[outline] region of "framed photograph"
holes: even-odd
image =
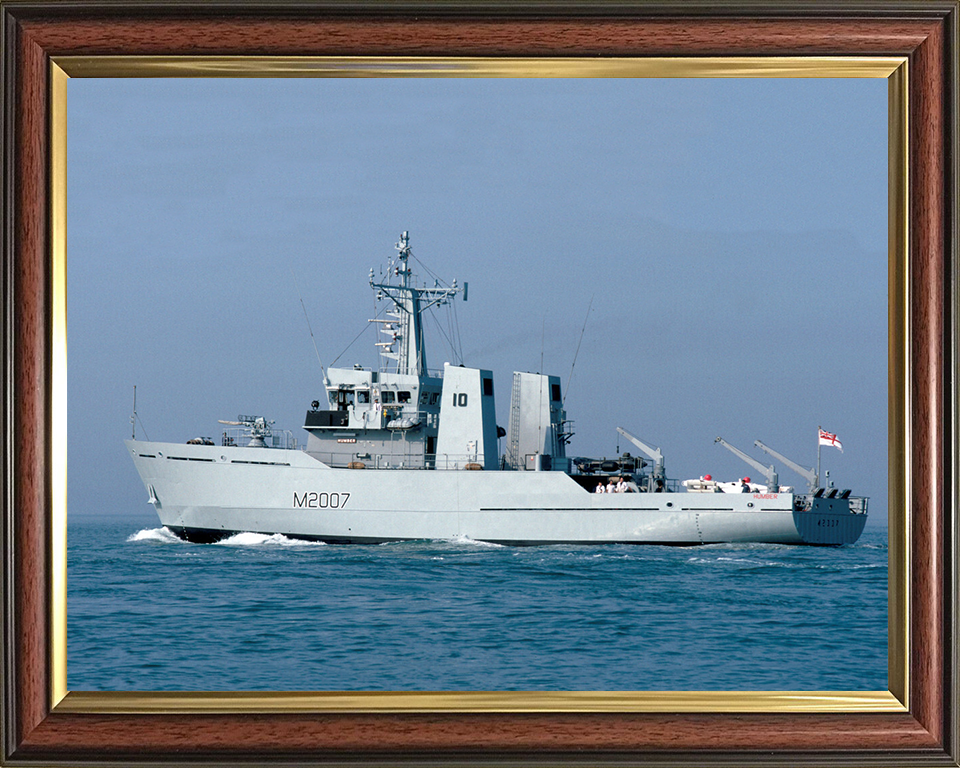
[[[956,355],[956,136],[955,3],[886,7],[880,12],[775,4],[763,7],[583,6],[323,6],[113,6],[4,3],[4,194],[6,478],[5,510],[3,759],[26,764],[59,761],[355,762],[616,761],[633,763],[718,761],[781,764],[842,759],[867,763],[917,757],[957,765],[956,617]],[[889,531],[888,691],[540,691],[496,692],[381,691],[184,693],[175,691],[70,691],[67,676],[66,492],[67,130],[68,81],[72,78],[328,78],[472,78],[873,78],[886,83],[888,141],[887,412]]]
[[[363,77],[379,64],[313,60],[311,78],[71,78],[68,83],[68,688],[72,690],[503,690],[518,691],[887,690],[887,380],[887,356],[888,81],[901,62],[886,62],[876,77],[807,78],[785,78],[790,61],[777,60],[772,78],[667,77],[682,61],[604,62],[605,77],[584,77],[586,61],[550,62],[551,77],[527,77],[536,61],[450,61],[444,77]],[[488,408],[505,434],[484,453],[483,493],[515,499],[545,478],[530,511],[448,511],[461,472],[410,469],[430,430],[405,430],[390,448],[374,440],[377,401],[394,413],[395,358],[378,358],[387,330],[368,275],[393,257],[404,229],[414,275],[437,274],[446,305],[421,312],[427,376],[407,413],[425,421],[457,419],[448,394],[426,394],[443,361],[489,371]],[[814,466],[818,418],[842,435],[842,449],[823,447],[823,484],[868,500],[868,513],[836,519],[867,525],[843,548],[784,544],[766,492],[677,494],[695,477],[738,479],[762,472],[716,442],[753,448],[753,434]],[[289,468],[241,464],[247,426],[218,423],[261,413],[281,446],[304,441],[303,417],[330,419],[323,370],[331,380],[371,376],[372,398],[354,383],[353,427],[334,427],[326,448],[308,447],[307,454],[344,469],[283,489]],[[565,471],[500,470],[512,448],[514,370],[550,372],[566,414]],[[231,483],[251,508],[257,487],[277,495],[264,529],[253,520],[208,533],[176,511],[175,491],[160,476],[140,483],[133,472],[184,458],[211,486],[243,468]],[[634,433],[661,436],[667,494],[596,495],[603,461],[623,461],[630,481],[652,490],[654,461],[636,468]],[[669,520],[677,506],[732,507],[663,527],[664,536],[709,546],[633,546],[613,538],[653,529],[657,498]],[[357,473],[344,464],[383,465],[395,446],[409,469]],[[513,516],[538,517],[533,547],[507,543],[524,523]],[[183,645],[218,648],[217,664],[178,657]],[[303,450],[244,453],[249,461],[299,461]],[[732,517],[735,502],[745,510],[734,528],[711,532],[707,515]],[[418,493],[375,491],[371,483],[418,479]],[[443,436],[426,461],[458,461]],[[551,518],[550,493],[566,493],[573,508]],[[801,499],[812,483],[776,466]],[[339,540],[312,525],[346,520]],[[776,528],[737,536],[759,519]],[[620,524],[613,508],[641,507]]]

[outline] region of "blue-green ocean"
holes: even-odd
[[[832,548],[769,545],[504,547],[469,541],[426,541],[368,546],[341,546],[299,542],[282,537],[242,534],[217,544],[189,544],[175,538],[152,517],[141,515],[73,516],[68,525],[68,686],[75,690],[887,690],[887,529],[869,526],[856,545]]]

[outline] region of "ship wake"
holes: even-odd
[[[318,541],[309,541],[301,539],[290,538],[281,534],[267,534],[251,532],[241,532],[215,543],[221,546],[246,547],[304,547],[327,546],[326,542]]]
[[[182,543],[182,540],[165,527],[159,527],[161,528],[143,529],[129,536],[125,541],[129,542],[149,541],[163,543]]]

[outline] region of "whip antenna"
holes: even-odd
[[[542,398],[543,392],[543,371],[545,336],[545,317],[544,315],[542,326],[541,353],[540,359],[539,378],[538,427],[538,448],[537,453],[540,453],[542,449],[542,408],[543,402]]]
[[[317,358],[322,373],[324,385],[328,385],[329,383],[319,352],[302,296],[294,273],[291,267],[291,272],[302,308]]]
[[[571,367],[571,371],[568,379],[568,383],[563,395],[562,405],[564,405],[567,394],[568,394],[575,366],[579,351],[585,331],[586,326],[592,306],[592,302],[595,294],[591,296],[591,297],[582,329]]]

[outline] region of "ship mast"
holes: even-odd
[[[428,373],[421,314],[429,308],[449,303],[458,292],[465,291],[466,286],[459,288],[455,279],[450,287],[441,287],[438,282],[433,288],[417,286],[409,260],[412,254],[409,242],[409,233],[404,231],[395,247],[398,252],[398,260],[391,264],[386,279],[381,282],[375,282],[373,269],[370,273],[370,287],[377,290],[377,300],[390,299],[394,306],[387,311],[388,319],[371,320],[382,325],[381,332],[387,335],[387,341],[376,342],[382,356],[396,361],[392,372],[420,377]]]

